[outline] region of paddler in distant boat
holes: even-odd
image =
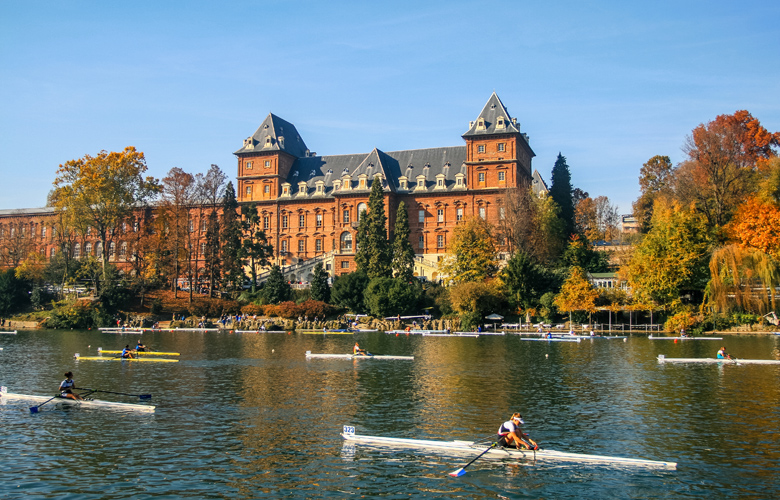
[[[531,439],[528,435],[523,433],[520,427],[524,422],[520,413],[513,413],[509,420],[501,425],[498,431],[498,446],[503,447],[513,447],[519,449],[525,449],[534,450],[538,449],[537,443]]]
[[[129,347],[129,345],[126,345],[121,354],[121,358],[126,359],[133,359],[135,356],[134,357],[133,352]]]
[[[76,389],[75,383],[73,379],[73,373],[69,371],[64,374],[65,378],[66,377],[64,381],[61,382],[59,388],[60,396],[71,399],[76,400],[82,400],[83,398],[79,395],[72,392],[73,389]]]
[[[136,352],[145,352],[146,350],[146,346],[139,340],[135,349]]]
[[[717,355],[717,359],[732,359],[730,355],[726,351],[725,347],[722,347],[718,350]]]
[[[358,355],[363,356],[367,356],[370,354],[364,349],[360,348],[358,343],[356,342],[353,348],[353,355],[358,356]]]

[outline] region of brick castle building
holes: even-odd
[[[494,92],[462,137],[466,145],[390,152],[374,149],[368,153],[327,156],[318,156],[309,150],[293,124],[270,113],[236,153],[238,164],[236,192],[239,204],[255,204],[269,240],[275,250],[275,260],[292,280],[307,280],[316,262],[322,262],[332,276],[356,271],[354,260],[356,232],[361,212],[366,209],[373,182],[382,182],[389,230],[393,229],[398,206],[402,200],[408,209],[412,244],[417,254],[414,274],[436,279],[437,263],[445,253],[454,228],[464,218],[478,216],[496,224],[503,215],[502,201],[508,188],[531,185],[538,191],[547,191],[544,182],[532,168],[533,153],[528,137]],[[54,212],[50,209],[0,210],[0,245],[9,246],[13,239],[30,238],[38,251],[49,257],[56,251],[53,226]],[[108,255],[120,266],[132,257],[132,238],[122,239],[121,233]],[[73,256],[102,253],[93,237],[85,236],[74,244]]]

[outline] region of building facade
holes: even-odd
[[[387,152],[375,148],[368,153],[330,156],[318,156],[309,150],[293,124],[270,114],[235,154],[238,160],[237,193],[239,204],[255,204],[280,265],[301,267],[304,262],[325,261],[333,276],[355,271],[356,232],[361,212],[366,209],[373,182],[382,182],[389,232],[393,229],[399,204],[403,201],[408,211],[412,244],[418,257],[415,274],[435,279],[437,263],[446,252],[454,228],[462,219],[478,216],[496,224],[503,215],[502,201],[508,188],[544,183],[538,175],[532,176],[532,159],[534,155],[526,135],[494,92],[462,137],[466,144],[461,146]]]
[[[393,229],[399,204],[403,201],[408,211],[412,244],[417,254],[414,274],[437,279],[437,264],[444,255],[457,223],[469,217],[482,217],[495,224],[503,217],[503,202],[507,188],[531,186],[538,191],[547,191],[544,182],[532,168],[533,151],[517,120],[511,116],[494,92],[462,137],[466,145],[390,152],[374,149],[367,153],[327,156],[319,156],[309,150],[294,125],[272,114],[268,115],[253,135],[244,140],[241,148],[234,153],[237,158],[236,194],[240,205],[255,204],[267,236],[275,251],[275,259],[292,279],[307,280],[315,263],[322,262],[332,276],[355,271],[356,232],[361,214],[366,209],[373,182],[382,182],[389,232]],[[0,210],[0,245],[6,267],[16,264],[32,249],[50,258],[63,244],[56,238],[56,215],[52,208]],[[129,267],[133,250],[133,235],[139,231],[138,222],[128,221],[118,232],[110,249],[98,248],[96,237],[85,234],[72,244],[72,256],[100,255],[107,250],[110,259],[122,267]],[[192,217],[189,230],[204,233],[203,214]],[[136,220],[150,220],[149,214]]]

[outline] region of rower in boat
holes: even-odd
[[[146,346],[143,344],[142,344],[141,340],[138,340],[137,345],[135,349],[136,352],[143,352],[146,350]]]
[[[513,447],[517,449],[523,449],[534,450],[538,449],[537,443],[530,438],[527,434],[523,433],[520,427],[524,422],[520,413],[513,413],[509,420],[501,425],[498,431],[498,447]]]
[[[358,342],[356,342],[353,348],[353,355],[358,356],[366,356],[370,355],[365,349],[361,349],[359,346]]]
[[[83,399],[79,394],[73,393],[73,389],[76,389],[74,380],[73,379],[73,373],[69,371],[64,374],[65,380],[60,383],[59,389],[61,397],[67,398],[75,400],[81,400]]]
[[[133,354],[133,350],[129,349],[129,345],[126,345],[121,354],[121,358],[126,359],[132,359],[136,357]]]
[[[718,349],[717,355],[717,359],[732,359],[731,355],[727,353],[725,347],[721,347],[719,351]]]

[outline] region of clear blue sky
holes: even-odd
[[[373,147],[388,151],[464,144],[461,137],[494,90],[530,137],[535,153],[534,166],[548,182],[558,151],[568,158],[573,184],[594,196],[605,195],[626,214],[638,195],[638,174],[643,163],[656,154],[669,155],[675,164],[682,160],[681,147],[694,126],[746,108],[770,131],[780,131],[780,1],[603,1],[415,1],[411,2],[203,1],[29,1],[0,1],[0,209],[44,206],[59,163],[132,145],[146,154],[150,174],[161,178],[173,166],[196,174],[216,163],[233,179],[237,169],[233,154],[270,111],[295,124],[309,148],[321,155],[368,153]]]

